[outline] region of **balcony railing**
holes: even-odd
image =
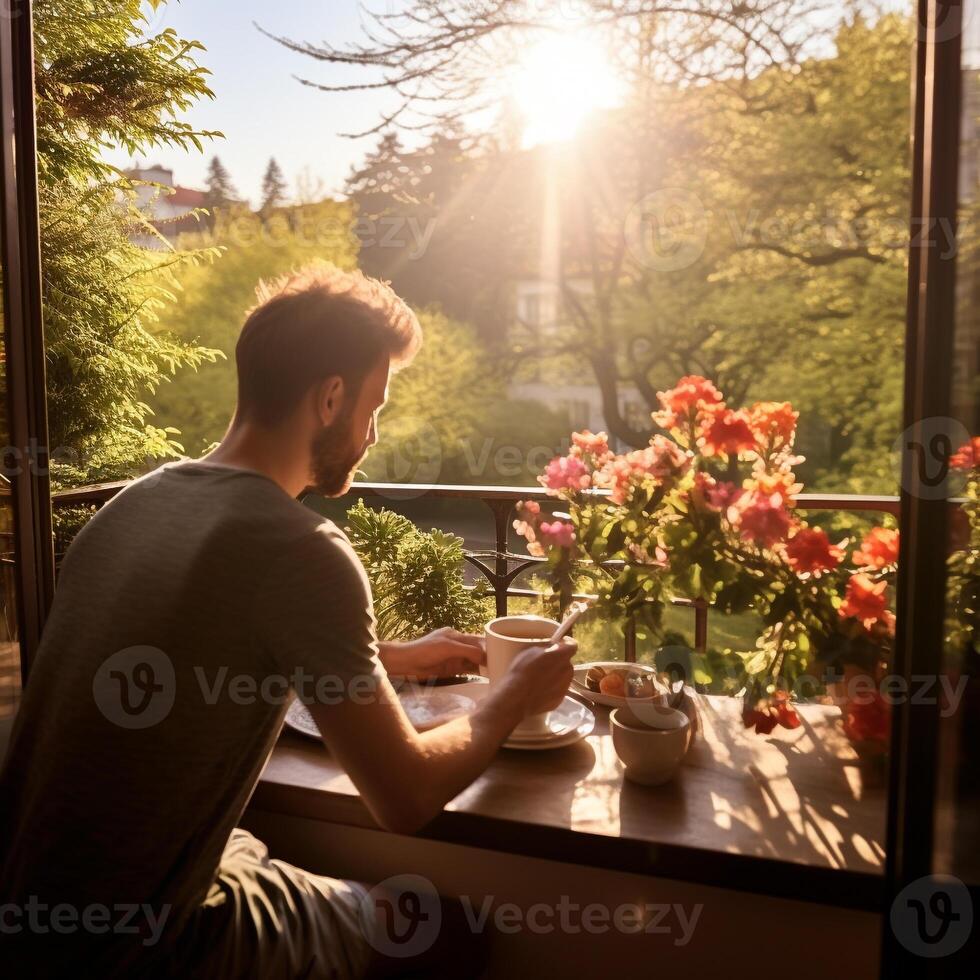
[[[391,500],[410,498],[450,499],[481,502],[487,507],[493,520],[494,548],[487,550],[466,550],[465,558],[490,584],[494,592],[497,616],[507,615],[510,597],[534,597],[542,594],[534,590],[514,587],[514,582],[521,574],[534,566],[544,564],[544,559],[512,552],[508,546],[512,515],[517,502],[523,500],[553,501],[542,488],[438,485],[354,483],[348,495]],[[899,498],[894,496],[799,494],[795,509],[809,511],[839,511],[899,514]],[[54,495],[53,503],[55,510],[71,507],[88,507],[96,511],[127,486],[127,482],[116,482],[63,491]],[[707,648],[709,606],[705,601],[675,598],[672,604],[693,609],[695,622],[694,647],[703,653]],[[627,622],[624,659],[630,662],[636,661],[636,635],[632,622]],[[56,554],[63,554],[66,543],[56,538]],[[562,598],[567,601],[576,596],[570,593]]]

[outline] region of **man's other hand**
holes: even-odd
[[[420,679],[447,677],[468,673],[477,673],[479,666],[485,663],[484,640],[482,636],[466,634],[445,626],[413,641],[381,644],[381,658],[389,674]]]

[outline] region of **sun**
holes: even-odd
[[[557,34],[530,47],[519,60],[511,79],[511,94],[524,121],[523,145],[527,148],[543,144],[567,141],[575,136],[585,119],[595,111],[610,108],[621,100],[622,86],[599,39],[577,32]]]

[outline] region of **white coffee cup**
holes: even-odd
[[[485,674],[492,685],[507,673],[514,658],[522,651],[530,647],[547,643],[560,625],[557,621],[534,615],[514,615],[494,619],[485,627],[486,649],[486,661]],[[539,735],[548,733],[549,712],[527,716],[513,731],[519,735]]]
[[[655,786],[666,782],[673,776],[687,752],[691,737],[691,725],[689,716],[678,710],[659,705],[643,707],[642,720],[627,707],[614,710],[609,716],[614,748],[625,767],[625,778],[642,785]]]

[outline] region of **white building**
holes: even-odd
[[[603,407],[602,393],[587,365],[573,355],[544,358],[534,356],[518,371],[507,389],[510,398],[536,400],[557,409],[567,411],[570,428],[579,431],[588,429],[594,432],[608,430]],[[560,347],[562,332],[569,329],[559,282],[552,280],[528,279],[516,281],[514,292],[514,321],[510,335],[517,345],[544,352]],[[633,428],[643,431],[650,428],[649,408],[635,387],[623,384],[619,393],[619,411]],[[592,282],[586,278],[568,282],[568,287],[586,297],[592,293]]]
[[[126,175],[138,185],[135,190],[137,207],[147,215],[158,232],[171,241],[175,241],[180,234],[202,230],[202,221],[194,216],[194,210],[206,207],[207,195],[205,191],[186,188],[175,184],[173,171],[160,166],[146,168],[136,168],[126,171]],[[160,248],[160,242],[150,235],[133,235],[133,242],[147,248]]]

